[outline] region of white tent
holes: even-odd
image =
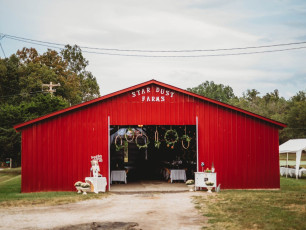
[[[298,173],[300,165],[301,159],[301,155],[303,150],[306,150],[306,139],[290,139],[290,140],[284,143],[279,146],[279,153],[287,153],[287,167],[288,165],[288,153],[296,153],[296,180],[298,177]]]

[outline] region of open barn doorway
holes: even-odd
[[[110,165],[111,177],[110,179],[112,184],[129,184],[137,182],[150,181],[159,181],[168,183],[173,182],[180,183],[187,179],[192,179],[196,170],[196,125],[181,125],[173,126],[159,125],[131,126],[126,126],[111,126],[110,137]],[[172,175],[174,172],[179,173],[185,172],[186,178],[181,177],[171,178],[176,180],[171,181],[170,175],[172,169]]]

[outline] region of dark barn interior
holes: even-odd
[[[196,126],[152,126],[154,125],[140,127],[136,126],[111,126],[111,170],[125,170],[127,173],[127,179],[130,183],[131,181],[150,180],[169,180],[169,169],[186,169],[186,174],[188,179],[193,178],[196,170]],[[165,141],[165,135],[168,130],[176,130],[177,136],[172,134],[175,132],[170,132],[166,139],[171,142],[177,140],[173,147]],[[182,145],[182,138],[186,133],[191,139],[190,144],[184,139]],[[147,148],[141,147],[149,142]]]

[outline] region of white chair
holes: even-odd
[[[280,167],[280,175],[283,176],[285,175],[285,169],[287,168],[283,167]]]

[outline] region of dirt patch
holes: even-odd
[[[71,225],[63,227],[55,228],[52,230],[140,230],[137,223],[133,223],[117,222],[112,222],[98,223],[95,222],[87,224]]]
[[[198,211],[192,201],[192,195],[198,195],[205,196],[207,193],[199,192],[185,192],[183,193],[165,193],[143,194],[130,194],[119,195],[115,194],[103,199],[84,201],[67,205],[63,205],[40,207],[32,207],[16,208],[0,209],[0,229],[65,229],[64,227],[79,225],[90,224],[94,222],[106,224],[118,222],[127,224],[136,222],[139,226],[130,226],[136,229],[157,229],[161,230],[166,229],[199,229],[205,224],[206,220]]]

